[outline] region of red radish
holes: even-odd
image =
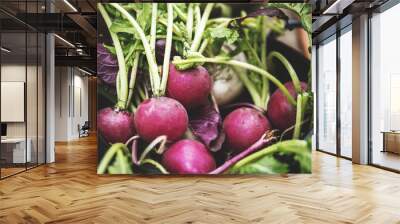
[[[177,101],[173,99],[166,97],[159,97],[157,98],[151,98],[144,101],[139,105],[135,114],[135,123],[136,129],[140,137],[147,141],[151,141],[158,137],[158,136],[165,135],[167,136],[168,140],[173,141],[177,140],[184,134],[188,127],[188,116],[186,111],[184,107]]]
[[[216,164],[214,159],[211,154],[203,144],[195,140],[184,139],[177,142],[170,146],[167,150],[163,155],[162,159],[162,163],[166,168],[169,172],[179,174],[205,174],[212,171],[216,168]]]
[[[295,124],[296,116],[296,108],[289,102],[284,94],[278,88],[271,96],[268,104],[267,115],[271,122],[273,126],[283,131],[291,127]],[[297,100],[297,95],[294,86],[292,82],[288,82],[284,84],[287,89],[292,96]],[[307,84],[301,81],[301,89],[305,92],[307,89]]]
[[[126,111],[118,111],[111,108],[105,108],[98,111],[97,118],[97,123],[98,129],[107,142],[112,143],[124,143],[131,137],[135,135],[135,131],[134,120],[133,114]]]
[[[229,114],[228,114],[223,123],[223,127],[226,135],[226,139],[229,146],[237,153],[249,147],[262,137],[263,134],[272,129],[268,120],[262,113],[257,110],[252,108],[243,107],[235,110]]]
[[[168,96],[177,100],[188,109],[192,109],[207,103],[208,97],[211,91],[212,85],[212,80],[207,70],[202,66],[198,66],[195,68],[180,71],[172,64],[170,64],[169,71],[167,86],[167,94]]]

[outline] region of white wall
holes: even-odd
[[[316,148],[316,127],[317,129],[316,116],[317,111],[316,108],[316,90],[317,92],[316,85],[316,81],[317,69],[316,62],[317,64],[316,57],[316,47],[314,44],[312,47],[312,59],[311,63],[312,69],[312,92],[314,93],[313,102],[313,123],[314,127],[313,128],[312,145],[312,149],[315,150]]]
[[[55,40],[53,34],[50,33],[46,35],[46,69],[46,113],[46,146],[47,144],[46,153],[46,163],[50,163],[55,162],[55,118]],[[52,12],[54,8],[51,5],[49,0],[46,3],[50,10]]]
[[[44,90],[43,88],[44,84],[43,80],[44,76],[41,66],[20,64],[16,63],[10,63],[1,65],[1,82],[24,82],[26,86],[26,104],[22,108],[22,113],[26,113],[26,120],[21,122],[7,122],[7,137],[12,138],[25,138],[25,134],[29,140],[32,153],[32,161],[36,163],[36,158],[39,158],[39,163],[44,163],[45,144],[44,139],[45,132],[44,127],[45,123],[44,119],[45,119],[43,111],[44,109]],[[11,108],[1,108],[1,110],[7,110]],[[19,94],[24,94],[24,90]],[[8,97],[3,95],[2,97]],[[38,157],[36,153],[39,153]]]
[[[78,137],[78,130],[77,128],[78,124],[83,125],[85,121],[88,121],[88,77],[86,76],[81,76],[84,74],[79,71],[75,69],[74,81],[73,83],[74,89],[72,98],[74,99],[74,108],[72,109],[73,115],[74,115],[72,120],[71,121],[71,128],[72,126],[71,134],[74,138]]]
[[[57,141],[67,141],[79,138],[78,125],[83,125],[85,121],[88,121],[88,78],[81,72],[75,68],[69,67],[56,67],[55,98],[55,124],[56,128],[55,139]]]
[[[66,141],[68,138],[68,118],[69,114],[68,110],[69,106],[68,104],[69,96],[68,97],[69,89],[69,82],[70,84],[68,73],[68,67],[56,67],[55,70],[55,141]]]

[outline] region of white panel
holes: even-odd
[[[46,100],[47,106],[46,110],[47,112],[46,121],[47,119],[46,128],[47,129],[46,136],[47,147],[46,152],[46,163],[50,163],[55,161],[55,146],[54,142],[55,134],[55,60],[54,62],[55,54],[55,50],[54,34],[48,34],[46,43],[47,47],[46,57],[47,63],[47,72],[46,77],[47,89],[46,93],[47,97]],[[50,4],[50,1],[46,1],[50,10],[50,12],[54,11],[53,4]]]
[[[24,122],[24,97],[25,93],[24,86],[24,82],[1,82],[1,122]]]
[[[337,144],[336,139],[336,107],[337,109],[336,100],[336,82],[337,84],[336,75],[336,39],[329,42],[319,46],[318,51],[318,88],[318,111],[318,149],[332,153],[336,153]]]
[[[360,164],[368,164],[368,37],[368,15],[361,15],[361,16],[353,20],[352,28],[352,72],[352,96],[353,94],[352,105],[352,162]]]
[[[74,116],[72,122],[72,128],[71,132],[72,138],[76,138],[79,136],[78,129],[78,125],[82,125],[80,121],[81,121],[81,88],[79,87],[75,87],[74,90]]]
[[[341,132],[340,130],[341,139],[340,143],[341,155],[351,158],[352,156],[352,31],[350,30],[342,35],[340,38],[340,102],[340,124]]]

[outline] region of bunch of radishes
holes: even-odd
[[[222,173],[235,163],[271,142],[273,130],[277,129],[282,132],[294,126],[294,137],[298,138],[300,124],[294,125],[302,120],[303,110],[307,101],[303,96],[308,86],[293,76],[293,81],[283,84],[266,70],[266,52],[262,51],[260,66],[249,63],[250,52],[244,52],[246,57],[240,61],[228,56],[216,56],[206,53],[215,44],[212,39],[216,28],[225,29],[227,33],[237,31],[228,29],[230,20],[219,22],[209,20],[210,13],[215,5],[211,3],[206,4],[202,15],[200,4],[172,4],[142,3],[143,7],[152,6],[147,18],[151,18],[151,24],[142,24],[137,18],[144,8],[132,9],[126,5],[111,3],[109,4],[99,4],[99,9],[110,32],[119,69],[115,84],[118,100],[113,108],[103,108],[98,113],[98,128],[101,135],[109,144],[132,144],[131,159],[135,166],[142,166],[146,162],[153,165],[163,173],[192,174]],[[213,75],[203,63],[232,67],[231,73],[246,87],[253,100],[254,106],[238,106],[225,115],[223,120],[212,94],[218,92],[213,83]],[[214,135],[208,142],[204,140],[191,124],[195,112],[210,107],[215,119],[203,119],[202,128],[207,131],[213,129]],[[217,149],[229,151],[230,155],[218,169],[215,154],[211,149],[210,141],[222,141]],[[118,35],[125,32],[129,33],[138,47],[128,54],[122,48],[124,43]],[[112,19],[118,16],[130,24],[129,29],[114,31]],[[254,91],[256,88],[249,78],[250,75],[258,76],[264,84],[260,90]],[[149,84],[136,83],[138,70],[144,71],[149,75],[141,80]],[[145,90],[151,94],[142,94],[150,97],[135,97],[135,89]],[[107,172],[104,164],[111,163],[112,159],[108,153],[106,162],[102,161],[100,173]],[[176,50],[172,40],[180,39],[183,50]],[[269,96],[269,83],[275,84],[278,88]],[[163,26],[164,38],[158,39],[159,26]],[[122,161],[115,150],[118,166],[123,167]],[[147,145],[146,149],[137,149],[138,145]],[[186,30],[179,30],[183,27],[174,24],[185,25]],[[131,63],[126,63],[128,57],[132,59]],[[155,151],[156,145],[161,145]],[[114,17],[108,15],[114,13]]]

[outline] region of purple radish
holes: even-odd
[[[175,99],[185,106],[186,109],[192,109],[207,103],[208,97],[211,91],[212,85],[212,80],[207,70],[202,66],[198,66],[195,68],[184,70],[177,70],[173,64],[170,64],[169,71],[167,86],[167,95],[172,98]]]
[[[166,135],[169,141],[174,141],[179,139],[184,134],[188,127],[188,116],[186,111],[184,107],[177,101],[173,99],[166,97],[160,97],[156,98],[151,98],[144,101],[139,105],[135,114],[135,126],[138,133],[140,137],[149,142],[162,135]]]
[[[243,107],[239,108],[228,114],[223,123],[223,127],[226,135],[226,139],[229,147],[234,151],[238,153],[249,147],[262,137],[263,134],[272,129],[268,120],[261,112],[257,110],[252,108]]]
[[[195,140],[184,139],[177,142],[170,146],[164,153],[162,157],[162,163],[169,172],[176,174],[206,174],[210,172],[216,168],[216,164],[214,159],[211,154],[203,144]]]
[[[158,65],[162,65],[164,60],[165,51],[166,41],[165,39],[158,39],[156,42],[155,50],[156,56],[156,61]],[[176,51],[173,45],[172,44],[171,51],[171,58],[176,55]]]
[[[291,127],[295,124],[296,116],[296,108],[287,100],[286,96],[282,93],[280,89],[276,89],[271,96],[268,104],[267,111],[267,115],[273,126],[277,128],[282,131],[283,131]],[[284,84],[287,89],[292,96],[297,100],[297,95],[294,86],[292,82],[288,82]],[[301,90],[306,91],[307,89],[307,84],[301,81]]]
[[[131,137],[135,135],[134,116],[130,113],[126,111],[118,111],[111,108],[105,108],[98,111],[97,118],[97,122],[98,130],[108,143],[124,143]]]

